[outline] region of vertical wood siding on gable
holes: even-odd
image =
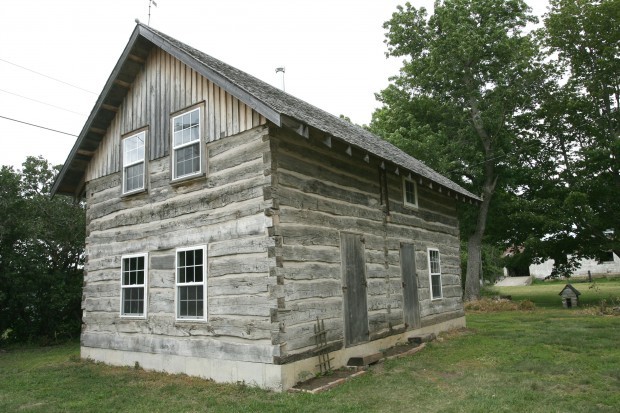
[[[201,102],[205,103],[206,114],[203,118],[206,141],[210,142],[245,131],[266,123],[266,119],[248,106],[161,49],[154,48],[141,71],[131,86],[123,103],[119,108],[86,172],[86,182],[120,171],[120,137],[139,128],[148,126],[148,160],[154,160],[168,155],[170,143],[170,114]]]

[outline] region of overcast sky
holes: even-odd
[[[369,124],[372,112],[379,106],[373,95],[387,86],[389,77],[399,72],[400,60],[385,58],[384,31],[382,25],[403,1],[384,0],[155,0],[158,6],[151,9],[150,26],[278,87],[282,87],[282,74],[275,74],[275,67],[284,66],[286,91],[337,116],[343,114],[358,124]],[[63,164],[77,137],[44,130],[5,119],[6,117],[77,135],[80,131],[98,96],[135,27],[135,18],[147,24],[149,0],[1,0],[0,5],[0,165],[11,165],[18,168],[28,155],[41,155],[54,164]],[[545,12],[547,0],[528,0],[537,16]],[[434,0],[409,0],[413,5],[431,8]],[[78,87],[74,87],[31,72],[24,67]]]

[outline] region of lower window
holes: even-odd
[[[148,271],[147,266],[147,254],[138,254],[122,257],[121,282],[121,316],[134,317],[145,317],[146,313],[146,284]]]
[[[439,250],[435,249],[428,249],[428,258],[430,285],[431,295],[431,299],[438,299],[442,298],[441,266],[440,258],[440,254]]]
[[[195,319],[202,320],[206,319],[206,267],[205,263],[206,257],[206,248],[203,246],[178,249],[176,255],[176,277],[177,319]]]

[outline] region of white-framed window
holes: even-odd
[[[418,208],[418,204],[417,185],[414,180],[407,177],[403,177],[402,184],[403,202],[405,206],[414,208]]]
[[[146,132],[142,131],[133,135],[127,137],[122,140],[123,184],[123,194],[126,194],[143,190],[145,187],[145,148]]]
[[[431,300],[442,299],[442,291],[441,268],[440,253],[438,249],[430,248],[429,247],[428,252],[429,282],[430,284]]]
[[[202,127],[201,116],[201,108],[197,107],[172,117],[172,179],[175,180],[202,174],[202,163],[203,152],[201,146]]]
[[[176,318],[179,320],[206,320],[206,299],[207,295],[206,286],[206,246],[195,246],[197,247],[180,248],[176,250],[176,262],[175,266],[176,270],[175,280],[176,284]]]
[[[121,304],[120,313],[122,317],[137,317],[146,318],[147,302],[148,256],[147,253],[142,254],[127,255],[122,256],[121,275]]]

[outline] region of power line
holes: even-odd
[[[73,134],[46,127],[39,125],[7,117],[0,115],[0,118],[6,119],[15,122],[27,125],[38,128],[44,129],[50,131],[75,137],[79,136],[74,134]]]
[[[20,65],[6,60],[1,58],[0,57],[0,61],[4,62],[30,72],[34,73],[38,75],[55,81],[80,90],[84,92],[89,93],[95,95],[99,95],[96,93],[91,91],[75,85],[53,77],[39,72]]]
[[[81,113],[52,104],[31,98],[12,92],[2,89],[0,89],[0,92],[2,92],[22,98],[28,100],[41,104],[72,113],[82,116],[88,116],[85,114]]]

